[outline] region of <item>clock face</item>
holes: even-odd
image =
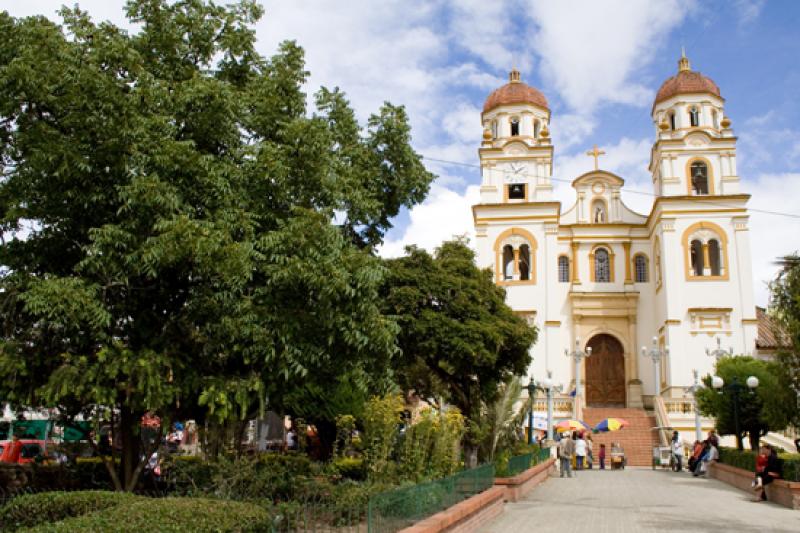
[[[512,162],[505,166],[504,171],[504,178],[507,183],[521,183],[526,181],[527,177],[525,170],[525,166],[521,163],[516,163]]]

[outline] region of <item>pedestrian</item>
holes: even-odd
[[[566,473],[568,477],[572,478],[571,465],[572,457],[575,451],[575,444],[568,434],[567,434],[562,437],[559,443],[558,449],[560,461],[560,477],[564,477]]]
[[[708,437],[707,439],[711,445],[718,449],[719,446],[719,439],[714,428],[708,431]]]
[[[601,443],[598,457],[599,459],[599,467],[601,470],[605,469],[606,449],[606,445]]]
[[[671,442],[671,449],[674,461],[673,466],[673,470],[677,472],[682,471],[683,456],[684,454],[683,449],[683,445],[679,435],[678,431],[674,431]]]
[[[708,439],[702,443],[702,449],[700,454],[695,464],[693,475],[695,477],[697,477],[703,473],[702,468],[705,460],[709,453],[710,446],[711,446]]]
[[[692,450],[692,453],[688,461],[688,468],[690,472],[694,472],[701,455],[703,451],[703,443],[697,439],[694,443]]]
[[[766,463],[762,459],[763,469],[761,476],[761,483],[757,495],[756,501],[767,501],[766,487],[776,479],[781,477],[782,466],[776,450],[764,442],[761,447],[766,458]]]
[[[575,444],[576,464],[576,470],[583,470],[586,456],[587,452],[587,446],[586,442],[581,433],[579,433],[576,440]]]
[[[592,469],[594,460],[593,451],[593,441],[590,433],[586,433],[587,456],[587,465],[588,469]]]

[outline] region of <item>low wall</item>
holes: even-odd
[[[555,459],[551,458],[513,477],[503,478],[495,478],[495,486],[504,488],[505,493],[504,497],[505,501],[516,502],[523,498],[538,485],[545,481],[550,474],[555,470]]]
[[[503,511],[505,490],[501,487],[494,486],[451,507],[400,531],[400,533],[412,533],[471,532],[477,529],[485,523],[500,515]]]
[[[709,475],[714,478],[724,482],[747,492],[754,493],[751,484],[754,478],[754,473],[743,469],[720,463],[712,463],[709,467]],[[796,510],[800,509],[800,482],[791,482],[779,479],[774,481],[767,486],[767,498],[771,501],[792,509]]]

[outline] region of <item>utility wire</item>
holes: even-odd
[[[748,207],[747,209],[749,212],[800,219],[800,213],[792,213],[760,209]],[[424,160],[448,165],[459,166],[478,169],[483,169],[480,165],[428,157],[423,156]],[[624,192],[657,198],[662,197],[655,193],[625,188]],[[718,207],[731,208],[740,207],[735,205],[721,203],[713,201],[706,201],[705,204],[714,205]],[[571,180],[561,178],[551,177],[551,181],[561,182],[571,184]],[[538,176],[528,173],[515,174],[533,178],[537,178]]]

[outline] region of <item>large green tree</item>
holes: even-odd
[[[778,350],[777,359],[781,364],[782,369],[795,392],[795,411],[796,415],[792,422],[796,427],[800,427],[800,256],[796,254],[780,258],[782,268],[778,276],[770,285],[771,296],[770,313],[776,323],[777,331],[773,332],[775,337],[783,346]]]
[[[380,312],[378,292],[386,271],[372,251],[401,207],[422,201],[432,178],[410,146],[410,130],[404,108],[386,104],[361,127],[342,92],[323,89],[314,96],[315,112],[307,109],[303,52],[295,43],[285,42],[269,60],[256,53],[253,23],[263,14],[255,1],[243,0],[224,8],[202,0],[130,0],[126,6],[127,17],[140,28],[132,35],[108,23],[97,24],[78,8],[62,10],[63,26],[39,17],[17,19],[0,12],[0,212],[6,237],[0,248],[0,326],[0,398],[17,406],[59,406],[63,413],[112,416],[122,451],[118,470],[106,461],[118,489],[133,489],[147,453],[137,435],[141,415],[150,410],[168,420],[178,417],[223,420],[243,415],[256,403],[282,408],[289,392],[316,376],[377,375],[396,351],[396,325]]]
[[[394,360],[394,371],[403,388],[415,390],[424,397],[440,397],[457,406],[468,420],[469,427],[464,448],[468,457],[474,464],[480,437],[479,420],[482,408],[497,398],[502,384],[514,375],[524,375],[531,361],[529,350],[537,336],[536,329],[514,313],[505,302],[505,290],[493,283],[491,271],[476,267],[474,253],[464,242],[457,240],[443,243],[433,255],[416,247],[407,247],[406,256],[387,261],[390,272],[381,298],[385,312],[396,317],[401,329],[398,340],[402,355]]]
[[[705,386],[697,394],[698,407],[703,415],[715,417],[718,433],[725,435],[735,435],[737,442],[737,447],[742,450],[744,435],[748,436],[751,449],[758,449],[759,439],[768,432],[785,429],[796,413],[794,394],[784,377],[778,363],[759,360],[748,356],[722,357],[716,364],[715,373],[725,381],[722,390],[712,388],[712,376],[706,376],[703,380]],[[749,389],[745,381],[751,376],[758,378],[758,386],[753,390]],[[736,432],[736,417],[738,413],[739,433]]]

